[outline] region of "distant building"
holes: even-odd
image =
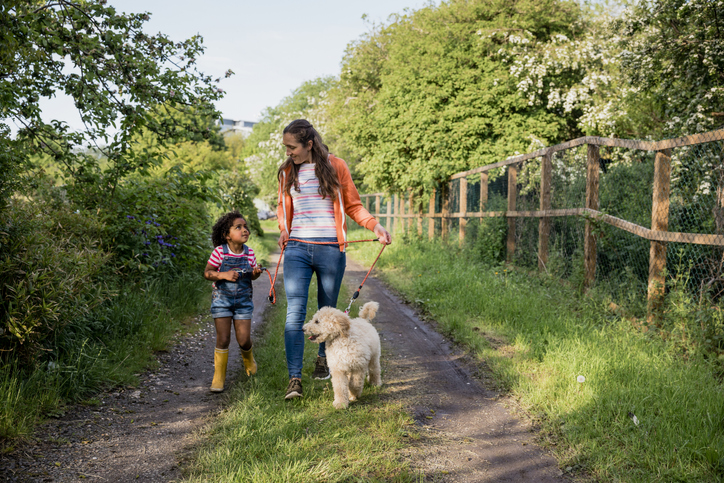
[[[234,133],[240,133],[243,137],[247,137],[251,134],[253,127],[257,123],[255,122],[223,118],[220,124],[222,134],[229,132]]]

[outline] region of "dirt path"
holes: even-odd
[[[115,481],[165,482],[179,480],[184,460],[194,444],[193,433],[221,408],[225,396],[209,394],[208,388],[213,372],[213,349],[215,341],[212,319],[207,315],[198,318],[203,327],[194,337],[181,338],[173,349],[158,356],[159,369],[142,375],[140,387],[120,389],[100,396],[98,406],[79,406],[39,428],[32,442],[0,457],[0,481],[28,482]],[[411,442],[408,455],[414,466],[426,475],[426,482],[544,482],[565,481],[554,459],[535,445],[530,428],[510,415],[505,400],[483,386],[479,380],[469,375],[478,368],[468,366],[457,351],[380,282],[371,277],[362,290],[361,301],[374,300],[381,304],[375,323],[383,341],[383,381],[387,398],[402,402],[411,409],[424,437]],[[255,304],[258,309],[267,307],[268,279],[262,276],[255,284]],[[348,259],[346,282],[354,289],[364,277],[365,269]],[[239,364],[237,345],[231,344],[229,384],[233,384]],[[260,324],[262,311],[257,309],[252,324],[255,329]]]
[[[359,304],[373,299],[381,305],[374,323],[381,336],[383,347],[383,386],[389,398],[403,401],[412,411],[425,436],[420,444],[412,444],[409,453],[414,465],[426,475],[426,481],[447,482],[557,482],[566,481],[553,458],[534,444],[530,426],[513,417],[505,406],[511,402],[483,386],[485,381],[471,377],[471,373],[485,374],[482,370],[464,363],[461,353],[418,317],[416,313],[376,279],[370,277],[362,290]],[[367,270],[349,259],[345,280],[354,291]]]

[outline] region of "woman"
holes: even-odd
[[[302,329],[305,319],[309,287],[313,273],[317,273],[318,289],[318,307],[331,306],[335,308],[346,265],[345,244],[347,240],[346,215],[362,226],[373,231],[382,244],[391,244],[391,236],[363,206],[345,161],[331,155],[317,132],[307,120],[299,119],[290,123],[283,131],[283,140],[288,158],[278,169],[279,189],[277,215],[281,234],[278,243],[280,247],[286,246],[284,260],[284,284],[288,304],[285,331],[285,347],[290,381],[284,398],[290,399],[302,396],[301,374],[305,338]],[[326,363],[325,344],[321,342],[313,374],[316,379],[329,379],[329,370]],[[291,238],[315,242],[335,242],[325,245],[287,241]]]

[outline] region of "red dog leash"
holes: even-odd
[[[279,269],[286,245],[286,243],[282,248],[282,249],[279,259],[280,261],[277,265],[273,279],[269,271],[266,270],[269,276],[271,286],[268,298],[272,304],[276,304],[276,298],[275,285]],[[359,293],[375,265],[379,259],[386,246],[383,244],[382,248],[371,266],[359,287],[354,293],[345,312],[348,313],[353,303],[359,295]],[[324,245],[322,244],[348,244],[362,242],[371,242],[378,241],[378,239],[359,240],[343,242],[316,242],[290,238],[286,241],[295,241],[303,243]]]

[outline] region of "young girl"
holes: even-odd
[[[262,270],[258,267],[253,250],[244,244],[249,240],[250,233],[245,219],[237,210],[226,214],[219,218],[212,229],[212,241],[215,247],[208,261],[203,275],[206,279],[214,282],[211,310],[215,323],[217,338],[214,360],[215,371],[210,390],[214,392],[223,392],[227,365],[232,319],[246,372],[248,376],[256,374],[257,368],[252,352],[251,331],[251,321],[253,309],[252,290],[252,281],[260,276]]]

